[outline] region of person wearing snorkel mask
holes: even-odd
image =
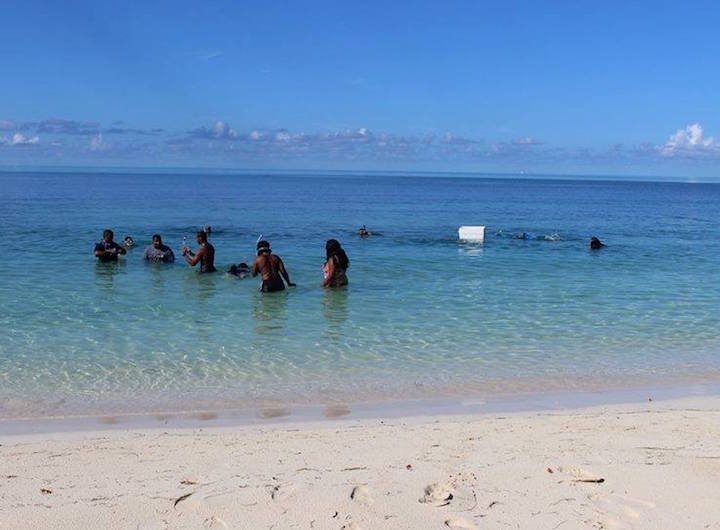
[[[260,291],[264,293],[277,292],[285,289],[284,279],[288,286],[292,287],[296,286],[291,281],[283,262],[280,257],[272,253],[269,242],[262,240],[257,243],[257,256],[252,269],[252,276],[261,275],[262,282]]]

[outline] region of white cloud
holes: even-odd
[[[229,126],[226,122],[218,120],[213,128],[214,132],[216,138],[227,138],[232,139],[237,138],[238,135],[236,131]]]
[[[673,156],[677,154],[688,154],[708,151],[720,148],[720,144],[712,137],[705,137],[702,126],[698,123],[694,123],[676,131],[665,143],[661,148],[661,153],[665,156]]]
[[[199,55],[200,59],[207,61],[221,57],[223,54],[223,52],[219,50],[215,50],[210,52]]]
[[[15,133],[8,139],[0,139],[0,143],[2,143],[13,146],[20,145],[34,145],[39,143],[39,136],[27,137],[20,133]]]
[[[97,135],[91,138],[90,143],[90,151],[102,151],[107,149],[108,145],[104,141],[102,134],[98,133]]]
[[[524,138],[519,138],[512,141],[513,145],[523,145],[527,146],[536,145],[541,145],[542,143],[541,141],[535,138],[531,137],[522,137]]]

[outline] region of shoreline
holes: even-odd
[[[253,426],[279,426],[292,423],[330,422],[334,420],[373,420],[383,418],[425,418],[435,416],[449,417],[486,414],[575,410],[590,407],[635,404],[651,401],[665,401],[694,397],[720,397],[720,380],[711,379],[677,384],[648,384],[629,387],[583,390],[502,393],[477,396],[470,395],[463,399],[456,397],[437,397],[416,399],[320,404],[261,403],[243,408],[214,408],[178,411],[160,410],[153,412],[63,415],[40,417],[16,417],[0,418],[0,436],[20,436],[33,433],[86,432],[101,430],[151,429],[156,428],[182,429]]]
[[[296,528],[363,530],[379,528],[476,530],[487,528],[596,528],[611,529],[720,528],[720,395],[559,410],[404,417],[389,419],[346,419],[231,426],[116,429],[30,434],[3,437],[0,446],[3,474],[0,478],[0,518],[7,529],[134,528]]]

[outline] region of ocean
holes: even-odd
[[[465,399],[533,392],[613,389],[714,379],[720,374],[720,187],[716,184],[398,174],[322,173],[265,174],[84,172],[0,173],[0,223],[3,241],[0,256],[0,418],[13,418],[232,409],[271,404],[381,403],[409,399]],[[201,276],[180,260],[168,266],[143,263],[142,251],[157,231],[178,254],[183,239],[209,223],[219,273]],[[236,280],[224,272],[233,263],[252,260],[259,235],[270,241],[298,286],[280,294],[262,295],[257,279]],[[349,286],[338,291],[321,288],[325,240],[338,238],[350,256]],[[114,229],[117,241],[131,234],[138,245],[115,264],[98,263],[91,253],[104,228]],[[486,225],[484,245],[457,241],[459,225]],[[608,244],[598,252],[587,249],[591,235]],[[356,233],[363,224],[376,234],[363,240]]]

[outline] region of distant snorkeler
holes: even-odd
[[[203,230],[208,236],[212,233],[212,227],[209,225],[204,225]]]
[[[134,246],[135,244],[134,240],[131,235],[126,235],[124,238],[124,246],[128,249]]]
[[[589,246],[590,250],[595,250],[600,249],[606,246],[605,244],[600,241],[597,237],[593,236],[590,241]]]
[[[280,257],[272,253],[269,241],[262,240],[257,242],[257,256],[250,274],[254,277],[260,274],[262,280],[260,292],[266,293],[282,291],[285,289],[284,279],[288,286],[292,287],[296,285],[291,282],[290,278]]]
[[[240,279],[244,279],[251,271],[249,266],[245,262],[241,262],[241,263],[237,265],[233,264],[228,271],[228,273]]]
[[[362,227],[358,229],[358,235],[363,238],[369,237],[373,235],[374,235],[372,231],[368,230],[366,226],[364,224]]]
[[[349,260],[345,252],[338,241],[334,239],[329,239],[326,244],[326,261],[323,267],[323,272],[324,276],[323,287],[341,287],[348,284],[348,280],[346,272],[349,267]]]
[[[108,229],[103,231],[102,240],[94,246],[94,256],[97,257],[100,262],[114,262],[118,261],[118,255],[123,255],[127,252],[125,248],[114,241],[114,234],[112,230]]]
[[[514,239],[528,240],[532,240],[536,239],[536,235],[534,233],[528,232],[523,232],[520,234],[515,234],[511,237]]]
[[[192,267],[200,263],[200,273],[206,273],[217,272],[214,264],[215,250],[213,245],[208,242],[207,237],[207,233],[204,231],[198,231],[196,235],[196,240],[199,246],[198,250],[194,254],[189,247],[183,247],[182,252],[183,259]]]

